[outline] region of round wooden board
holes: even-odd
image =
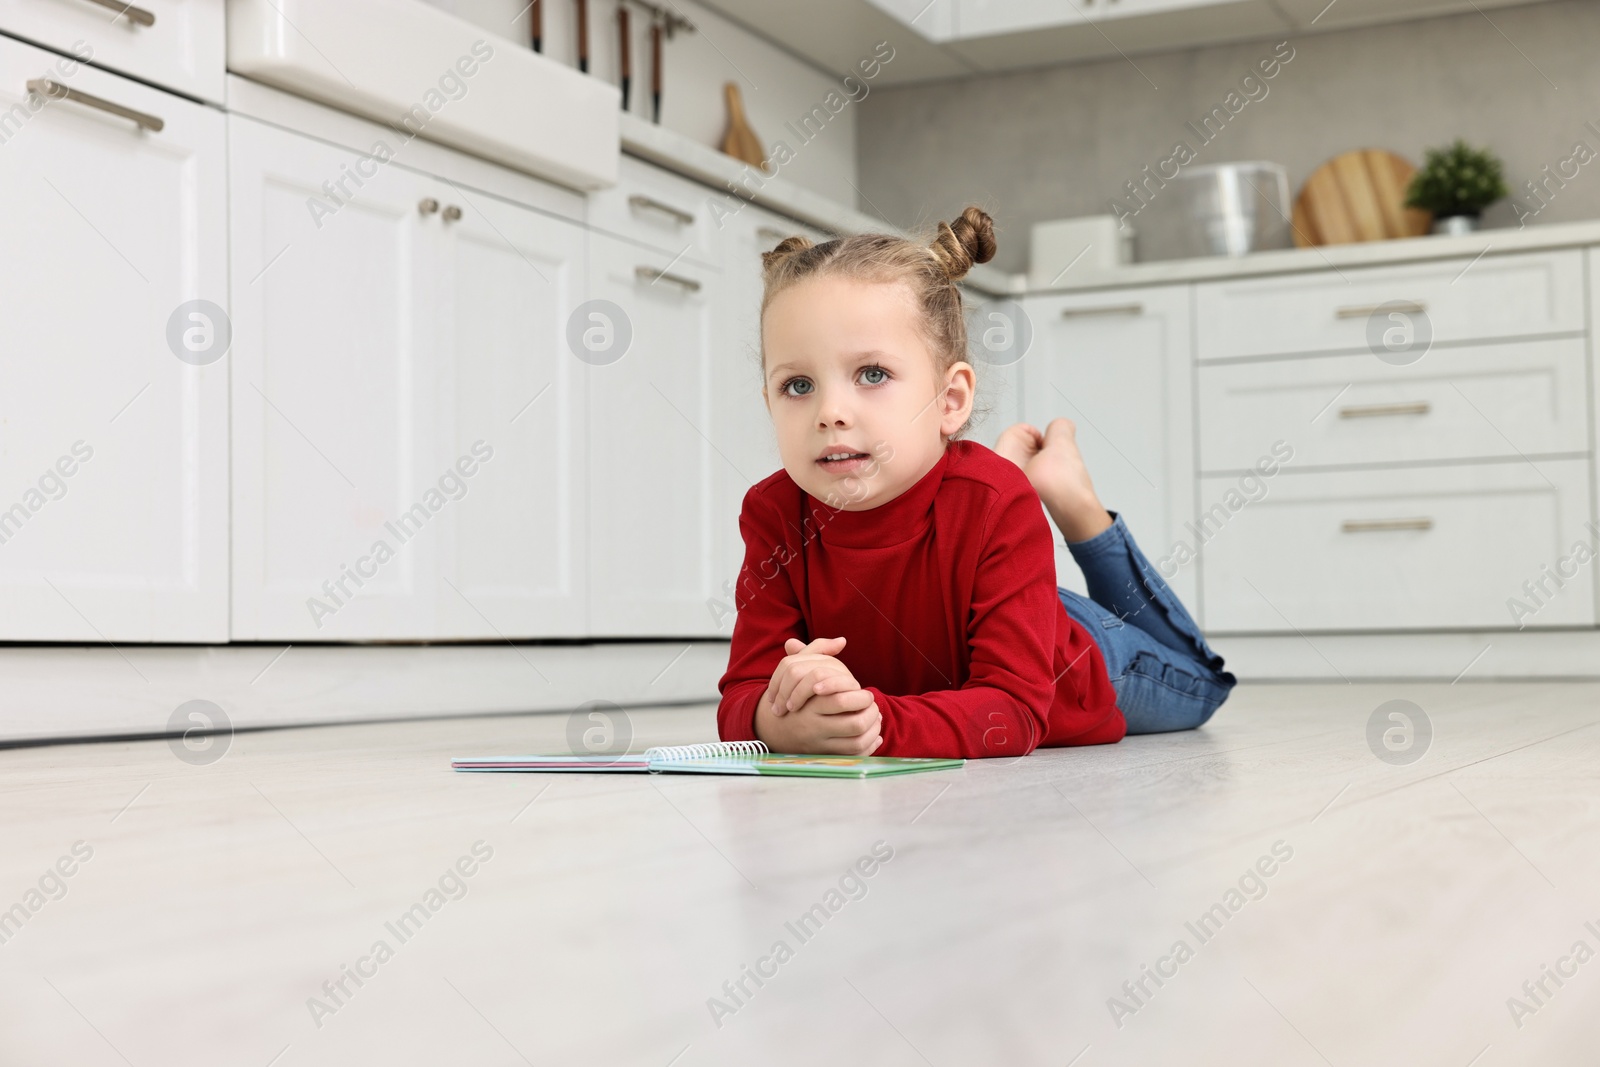
[[[1417,168],[1399,155],[1378,148],[1345,152],[1325,162],[1306,179],[1293,203],[1293,240],[1298,247],[1349,243],[1423,235],[1431,231],[1432,213],[1404,206],[1405,192]]]

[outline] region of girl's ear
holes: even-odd
[[[947,438],[959,431],[970,418],[975,398],[975,371],[967,361],[958,361],[945,373],[941,411],[940,434]]]

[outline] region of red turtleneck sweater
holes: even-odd
[[[739,521],[746,551],[735,596],[736,618],[727,670],[719,682],[718,730],[723,740],[754,740],[754,711],[784,653],[786,638],[847,637],[840,659],[875,699],[884,721],[878,755],[981,758],[1028,754],[1037,747],[1113,743],[1124,737],[1125,725],[1099,649],[1088,632],[1068,615],[1056,592],[1053,538],[1038,496],[1018,466],[979,443],[955,440],[925,476],[897,497],[871,510],[834,510],[804,491],[781,469],[747,491]]]

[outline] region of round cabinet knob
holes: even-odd
[[[419,203],[418,208],[420,214],[424,216],[430,215],[438,211],[440,206],[437,200],[431,197],[422,199]]]
[[[457,221],[462,217],[463,213],[461,208],[455,205],[449,205],[444,208],[442,216],[445,221],[450,222]]]

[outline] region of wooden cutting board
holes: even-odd
[[[741,94],[737,83],[729,81],[724,85],[728,114],[728,125],[720,148],[724,153],[742,160],[758,169],[762,169],[766,156],[762,143],[751,128],[745,115]]]
[[[1428,211],[1404,207],[1405,192],[1417,168],[1393,152],[1377,149],[1365,149],[1342,153],[1319,166],[1304,182],[1293,204],[1294,241],[1298,247],[1339,244],[1423,235],[1431,231],[1432,215]]]

